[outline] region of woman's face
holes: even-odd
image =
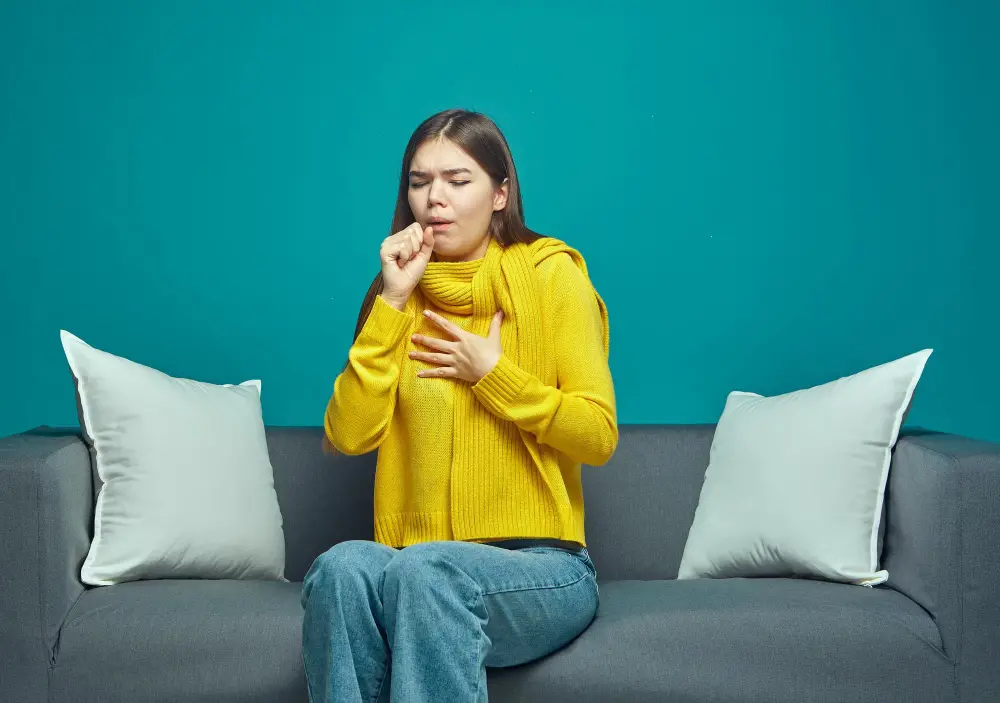
[[[441,138],[427,141],[417,149],[410,165],[409,176],[408,201],[415,220],[425,227],[432,226],[434,234],[434,251],[438,259],[445,261],[468,261],[484,256],[488,245],[488,228],[493,212],[504,209],[508,188],[506,183],[495,189],[489,176],[476,161],[451,141]]]

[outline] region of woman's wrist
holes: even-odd
[[[410,295],[402,296],[395,296],[391,294],[381,293],[380,296],[388,305],[401,312],[405,311],[406,304]]]

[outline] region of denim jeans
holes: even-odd
[[[301,599],[304,610],[302,650],[311,703],[347,703],[391,700],[395,703],[446,701],[487,701],[486,667],[509,667],[537,659],[566,645],[589,626],[599,605],[596,572],[586,549],[576,552],[546,545],[515,549],[458,541],[427,542],[398,550],[370,541],[348,541],[334,546],[315,560],[304,580]]]

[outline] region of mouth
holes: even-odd
[[[430,225],[435,232],[441,232],[447,230],[453,223],[452,221],[441,218],[430,218],[426,221],[429,227]]]

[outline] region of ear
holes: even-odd
[[[501,185],[496,190],[494,196],[494,205],[493,207],[494,211],[499,211],[504,209],[506,205],[509,192],[509,180],[505,179]]]

